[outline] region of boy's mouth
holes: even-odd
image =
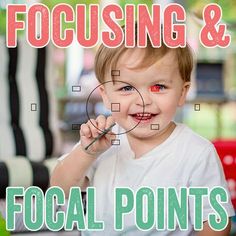
[[[149,113],[145,112],[143,113],[144,112],[140,113],[131,114],[132,117],[138,120],[149,120],[153,118],[153,117],[157,115],[158,114]]]

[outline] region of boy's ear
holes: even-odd
[[[187,94],[189,90],[191,83],[192,82],[184,82],[182,89],[181,97],[180,98],[178,104],[179,107],[183,106],[186,100]]]
[[[100,94],[102,97],[103,102],[106,108],[109,110],[111,109],[111,107],[108,96],[107,95],[104,85],[100,85],[102,86],[99,86],[99,90]]]

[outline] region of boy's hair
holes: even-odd
[[[184,82],[189,82],[191,78],[191,73],[193,66],[193,57],[191,48],[187,43],[185,48],[170,48],[165,45],[163,41],[161,41],[161,47],[157,48],[153,47],[149,38],[147,35],[147,46],[143,49],[145,49],[145,53],[140,63],[132,69],[140,69],[148,67],[152,65],[169,52],[170,50],[175,51],[178,62],[178,66],[180,75]],[[124,40],[120,47],[114,48],[109,48],[101,44],[96,54],[95,59],[95,73],[98,80],[101,83],[105,82],[105,78],[107,75],[111,75],[111,70],[116,70],[120,68],[116,68],[118,62],[121,56],[128,50],[132,50],[134,48],[129,48],[125,47]],[[135,42],[137,45],[137,26],[136,24]],[[175,38],[177,34],[173,33],[173,38]],[[124,32],[124,25],[122,28]],[[113,81],[115,79],[111,76]],[[161,31],[162,33],[162,28]]]

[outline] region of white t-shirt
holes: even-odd
[[[113,146],[105,152],[96,160],[87,173],[91,186],[96,187],[96,210],[96,219],[104,221],[105,226],[104,231],[90,231],[82,232],[82,235],[101,235],[105,236],[120,235],[175,235],[194,235],[193,225],[194,219],[194,206],[193,201],[188,201],[189,223],[187,231],[180,231],[177,224],[176,231],[157,231],[154,225],[154,230],[146,231],[140,231],[135,224],[135,215],[134,211],[124,217],[124,230],[120,232],[114,230],[114,191],[115,187],[130,187],[134,192],[141,187],[150,187],[155,191],[157,187],[174,187],[178,190],[181,187],[210,187],[221,186],[227,189],[227,186],[220,161],[212,143],[193,132],[190,128],[182,124],[178,124],[171,135],[161,144],[154,148],[138,159],[134,159],[134,154],[129,145],[126,134],[118,136],[120,142],[120,146]],[[205,197],[203,209],[203,221],[208,220],[208,213],[214,213],[214,211]],[[229,202],[222,204],[230,217],[234,215],[234,211],[229,194]]]

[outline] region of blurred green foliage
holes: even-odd
[[[6,225],[5,221],[1,215],[0,213],[0,235],[3,236],[10,236],[10,234],[6,229]]]
[[[220,5],[222,9],[223,18],[227,23],[232,24],[233,24],[234,28],[236,28],[236,0],[185,0],[186,7],[187,9],[186,10],[202,12],[203,8],[209,3],[216,3]],[[66,0],[68,1],[62,0],[42,0],[41,2],[46,5],[51,9],[57,4],[62,3],[66,3],[70,5],[75,9],[76,4],[84,4],[87,6],[86,11],[87,18],[86,21],[87,27],[89,24],[89,7],[87,7],[91,4],[99,4],[101,0]],[[135,4],[133,5],[142,4],[146,4],[151,12],[151,8],[153,1],[151,0],[119,0],[118,3],[124,10],[125,4]],[[0,9],[0,34],[5,34],[6,30],[6,10]],[[75,27],[75,23],[63,23],[63,29],[67,28],[68,27]],[[24,19],[24,16],[22,16],[18,14],[19,19]],[[123,24],[125,20],[119,22],[119,23]]]
[[[236,136],[236,125],[234,111],[235,113],[235,107],[233,110],[233,104],[226,105],[221,107],[220,114],[220,118],[222,127],[221,132],[221,137],[218,136],[217,131],[217,114],[216,105],[211,105],[204,103],[206,104],[201,104],[201,110],[199,111],[194,111],[193,106],[192,104],[185,105],[183,109],[184,111],[184,123],[186,124],[199,134],[204,137],[210,140],[213,140],[218,138],[231,139],[235,138]]]
[[[89,6],[91,4],[99,4],[99,0],[71,0],[49,0],[51,1],[46,0],[42,0],[41,2],[49,7],[49,9],[51,9],[56,5],[60,3],[64,3],[68,4],[74,8],[75,9],[76,4],[86,4],[84,5]]]
[[[65,3],[70,5],[75,10],[76,5],[78,4],[82,4],[86,5],[86,20],[87,32],[86,30],[87,36],[86,34],[87,38],[89,36],[88,32],[89,20],[89,5],[94,4],[99,4],[99,0],[67,0],[69,1],[61,0],[49,0],[51,1],[46,0],[42,0],[41,2],[49,7],[50,10],[56,5],[60,3]],[[63,30],[67,28],[73,28],[75,29],[76,20],[72,23],[65,23],[63,19],[62,31]]]
[[[4,9],[0,9],[0,35],[5,35],[6,33],[6,10]],[[20,20],[24,20],[25,16],[24,14],[17,14],[17,19]],[[18,31],[17,33],[18,35],[22,33],[22,31]]]
[[[1,35],[5,34],[6,30],[6,10],[0,10],[0,35]]]
[[[56,5],[60,3],[65,3],[70,5],[75,9],[76,4],[85,4],[86,6],[86,14],[87,18],[86,21],[87,27],[89,24],[89,7],[87,7],[91,4],[99,4],[99,0],[88,0],[90,1],[84,0],[49,0],[51,1],[46,0],[42,0],[41,3],[45,4],[50,10]],[[1,35],[6,33],[6,10],[2,9],[0,9],[0,33]],[[75,28],[75,23],[63,23],[62,28],[64,29],[70,27]],[[17,14],[17,18],[18,20],[22,19],[21,20],[25,19],[25,15],[23,14]],[[23,31],[19,31],[17,32],[21,32]]]
[[[222,19],[229,23],[235,23],[236,21],[236,1],[234,0],[188,0],[186,1],[187,7],[189,10],[194,9],[202,11],[204,7],[205,6],[210,3],[215,3],[221,6],[222,10]]]
[[[86,24],[88,28],[89,22],[89,5],[92,4],[98,4],[101,2],[98,0],[66,0],[68,1],[62,0],[49,0],[51,1],[46,0],[42,0],[41,3],[42,3],[49,7],[50,10],[56,5],[60,3],[64,3],[68,4],[73,7],[74,10],[76,6],[76,4],[85,4],[86,6]],[[126,4],[135,4],[133,5],[143,4],[147,5],[151,13],[152,0],[146,0],[148,1],[142,0],[120,0],[118,2],[122,8],[123,9],[124,9]],[[0,10],[0,34],[5,34],[6,32],[6,10]],[[75,28],[75,22],[71,23],[65,23],[63,19],[62,19],[64,23],[63,24],[62,26],[63,30],[67,28]],[[19,19],[24,19],[24,16],[23,18],[18,14]],[[121,23],[119,24],[124,24],[124,20],[123,20],[119,22]],[[62,16],[63,18],[65,17],[63,16]]]
[[[134,4],[136,6],[139,4],[145,4],[148,8],[151,14],[152,10],[151,12],[153,1],[151,0],[145,0],[147,1],[143,0],[119,0],[119,4],[123,10],[125,9],[125,5],[130,4]],[[126,24],[125,23],[125,20],[121,20],[119,23],[122,25]],[[135,12],[135,19],[137,19],[137,9]]]

